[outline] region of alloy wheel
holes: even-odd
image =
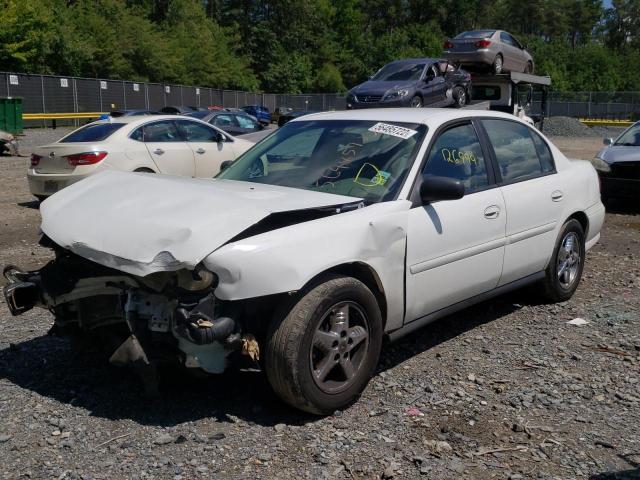
[[[357,380],[357,374],[365,362],[369,345],[369,323],[363,309],[356,302],[344,301],[331,307],[321,318],[314,333],[310,355],[310,364],[313,380],[319,389],[328,394],[337,394],[347,389]]]
[[[573,232],[568,232],[562,240],[557,256],[557,268],[556,270],[559,283],[563,289],[569,289],[577,279],[581,261],[579,241],[578,236]]]

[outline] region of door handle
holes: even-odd
[[[156,148],[153,153],[158,154],[156,155],[161,155],[165,153],[165,151],[164,150],[160,148]]]
[[[204,154],[206,150],[203,148],[201,147],[196,150],[196,153],[200,154]]]
[[[552,192],[551,197],[554,202],[557,202],[562,200],[563,198],[563,192],[559,190],[555,190],[557,191]]]
[[[488,207],[484,210],[484,217],[488,219],[494,219],[499,217],[500,211],[500,207],[496,206],[497,205],[493,205]]]

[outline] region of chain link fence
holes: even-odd
[[[288,107],[298,110],[310,111],[341,110],[345,108],[346,100],[344,94],[285,94],[255,93],[206,87],[110,80],[0,72],[0,97],[22,97],[24,113],[62,113],[107,112],[114,109],[145,109],[155,111],[169,105],[178,106],[239,108],[246,105],[263,105],[271,111],[278,107]],[[549,96],[548,115],[608,119],[635,119],[640,117],[640,92],[551,92]],[[83,120],[58,120],[58,125],[75,124]],[[25,121],[25,126],[44,125],[43,121]]]
[[[0,97],[19,97],[23,99],[23,113],[63,113],[108,112],[115,109],[143,109],[156,111],[166,106],[187,106],[203,108],[216,106],[230,108],[239,108],[246,105],[263,105],[271,111],[284,106],[307,111],[336,110],[345,108],[345,96],[340,94],[320,94],[288,95],[250,92],[202,87],[113,80],[108,80],[42,75],[20,74],[0,71]],[[57,125],[72,124],[87,120],[57,120]],[[42,120],[30,120],[25,122],[26,126],[33,126],[43,124]]]

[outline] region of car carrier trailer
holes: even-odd
[[[466,108],[473,109],[486,109],[510,113],[532,124],[536,125],[538,129],[542,131],[545,117],[547,113],[548,91],[552,80],[547,76],[540,76],[522,73],[512,72],[503,74],[472,74],[472,100]]]

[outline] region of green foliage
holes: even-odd
[[[402,57],[440,56],[443,40],[466,29],[495,27],[509,30],[528,46],[534,57],[537,73],[551,75],[554,90],[571,91],[602,90],[640,90],[640,0],[613,0],[612,7],[605,10],[600,0],[193,0],[0,0],[0,63],[2,70],[176,83],[288,93],[309,92],[342,92],[367,78],[387,62]]]

